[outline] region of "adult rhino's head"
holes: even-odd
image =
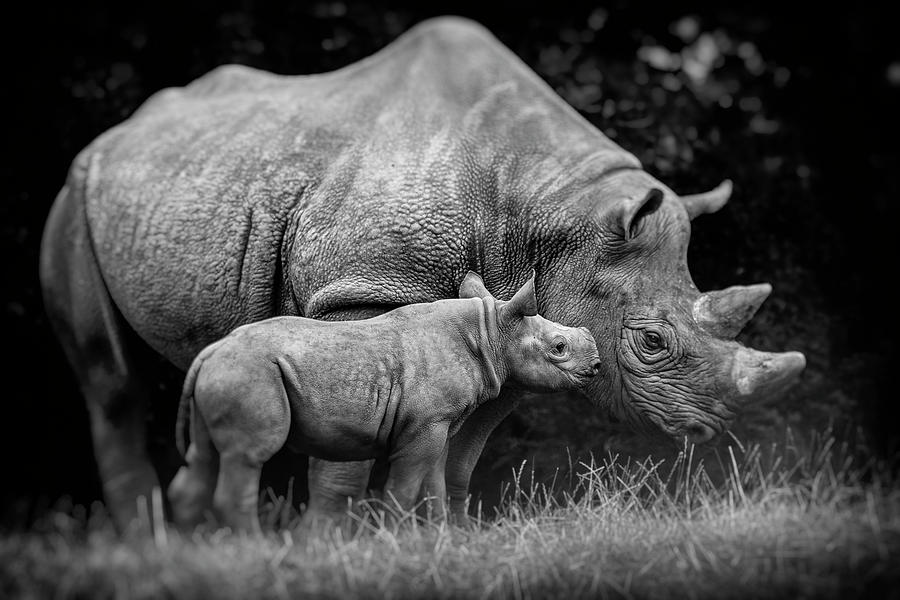
[[[788,384],[806,365],[800,352],[770,353],[750,349],[733,340],[772,290],[768,283],[700,293],[691,279],[686,261],[691,218],[717,210],[726,203],[732,189],[729,182],[706,194],[680,197],[644,172],[630,169],[613,173],[589,185],[569,186],[563,208],[548,217],[540,248],[534,255],[538,274],[537,293],[542,313],[551,320],[588,327],[596,340],[603,365],[601,375],[587,384],[586,393],[620,417],[637,425],[650,425],[677,439],[685,437],[696,443],[706,442],[724,431],[744,403],[776,393]]]

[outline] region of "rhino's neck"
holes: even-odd
[[[540,273],[558,269],[557,261],[564,260],[585,243],[593,244],[597,241],[595,215],[620,198],[615,189],[615,182],[623,178],[644,179],[646,175],[630,154],[604,149],[564,161],[551,157],[519,158],[519,167],[500,170],[492,184],[496,191],[493,199],[485,202],[485,209],[474,222],[473,234],[469,241],[467,268],[480,274],[488,289],[499,299],[508,299],[530,276],[533,268]]]
[[[497,397],[501,387],[507,378],[508,372],[501,350],[501,342],[495,304],[495,300],[491,297],[482,299],[473,299],[469,301],[474,310],[463,332],[463,338],[469,350],[476,358],[480,366],[483,389],[477,401],[479,405],[486,401]]]

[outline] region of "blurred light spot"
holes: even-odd
[[[729,108],[732,106],[733,102],[732,96],[728,94],[723,94],[718,100],[719,105],[723,108]]]
[[[342,2],[320,2],[313,6],[313,14],[318,18],[341,17],[345,15],[347,10],[346,5]]]
[[[592,12],[588,18],[588,27],[596,32],[604,27],[608,18],[608,11],[602,8],[597,8]]]
[[[262,54],[264,50],[264,44],[259,40],[254,39],[248,40],[245,44],[245,48],[248,53],[253,54]]]
[[[695,39],[699,33],[700,27],[698,19],[693,16],[685,16],[671,24],[669,30],[684,42],[689,43]]]
[[[758,112],[762,107],[762,102],[759,97],[752,96],[741,98],[739,102],[739,106],[742,110],[750,112]]]
[[[778,67],[775,71],[773,75],[773,80],[776,87],[784,87],[788,82],[791,76],[790,70],[785,67]]]
[[[560,39],[570,45],[580,43],[580,36],[579,32],[574,29],[570,28],[564,28],[560,33]]]
[[[134,71],[132,67],[129,63],[117,62],[111,66],[109,77],[105,80],[105,88],[111,91],[115,90],[132,78]]]
[[[896,61],[891,63],[888,67],[886,71],[886,79],[890,85],[896,87],[900,87],[900,61]]]
[[[721,57],[721,52],[719,46],[715,37],[708,33],[704,33],[697,39],[695,43],[681,51],[684,63],[683,70],[695,83],[699,84],[704,82],[716,63]]]
[[[608,99],[603,103],[602,116],[608,119],[614,115],[616,111],[616,106],[614,100]]]
[[[778,171],[783,164],[784,160],[782,157],[776,156],[767,156],[764,160],[763,164],[766,171],[770,173],[774,173]]]
[[[801,164],[797,167],[796,172],[798,177],[802,179],[808,179],[811,174],[811,169],[806,165]]]
[[[670,52],[665,48],[661,46],[644,46],[638,49],[637,54],[638,58],[656,69],[670,71],[677,70],[681,65],[681,57],[677,54]]]
[[[133,48],[140,50],[145,47],[148,40],[147,36],[144,32],[140,31],[136,31],[128,33],[129,40]]]
[[[338,50],[345,47],[349,42],[349,38],[342,30],[337,30],[333,38],[327,38],[322,41],[322,48],[327,51]]]
[[[662,77],[662,86],[667,90],[675,92],[681,89],[682,83],[680,79],[676,75],[668,73]]]
[[[7,302],[7,312],[17,317],[21,317],[25,315],[26,311],[24,307],[21,303],[15,301]]]
[[[737,53],[739,57],[746,60],[747,59],[758,54],[756,47],[752,42],[744,41],[739,44],[737,49]]]
[[[749,126],[751,130],[755,133],[763,135],[769,135],[775,133],[780,129],[780,125],[777,121],[768,119],[761,114],[756,114],[751,120]]]
[[[583,84],[600,84],[603,80],[603,75],[595,59],[589,58],[579,64],[575,71],[575,80]]]
[[[665,91],[661,88],[657,87],[653,87],[651,91],[652,100],[656,106],[663,106],[666,102],[667,95]]]

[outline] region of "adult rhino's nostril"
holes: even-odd
[[[698,444],[703,444],[711,440],[715,437],[716,433],[714,429],[701,423],[692,423],[684,428],[683,432],[690,443],[700,445]]]

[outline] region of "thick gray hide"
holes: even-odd
[[[731,189],[727,183],[711,193],[682,198],[643,171],[635,157],[618,147],[584,119],[483,28],[464,19],[442,18],[420,24],[374,56],[335,72],[308,76],[280,76],[238,66],[224,66],[181,89],[164,90],[147,101],[131,118],[98,138],[77,157],[45,228],[41,267],[46,307],[87,397],[97,455],[107,497],[116,513],[126,519],[138,493],[147,494],[156,481],[144,451],[143,408],[148,387],[133,356],[136,336],[183,370],[199,350],[237,326],[280,314],[334,320],[367,317],[400,305],[453,297],[466,271],[477,271],[497,298],[508,298],[535,269],[537,301],[544,316],[567,325],[587,325],[597,341],[604,369],[585,390],[593,400],[631,422],[702,442],[724,430],[743,401],[779,389],[804,367],[801,353],[768,354],[747,349],[731,339],[762,302],[761,288],[732,288],[704,296],[693,284],[685,261],[692,217],[721,208]],[[464,498],[469,475],[490,431],[516,404],[505,391],[493,406],[479,409],[458,433],[448,459],[448,483],[455,498]],[[356,477],[331,473],[329,496],[338,498]]]
[[[189,418],[192,444],[186,455],[188,465],[177,474],[169,491],[176,520],[187,526],[196,524],[212,503],[231,528],[258,531],[257,506],[261,465],[286,444],[297,452],[336,461],[356,461],[387,456],[390,470],[384,498],[409,511],[421,493],[433,497],[438,514],[442,514],[445,495],[444,471],[449,439],[478,405],[494,400],[507,379],[530,391],[559,391],[578,388],[597,373],[599,362],[596,346],[588,330],[560,326],[536,315],[532,280],[511,302],[499,303],[492,297],[438,301],[401,307],[375,318],[360,321],[328,322],[296,317],[277,317],[243,326],[200,352],[187,373],[179,416],[178,440],[184,439]]]

